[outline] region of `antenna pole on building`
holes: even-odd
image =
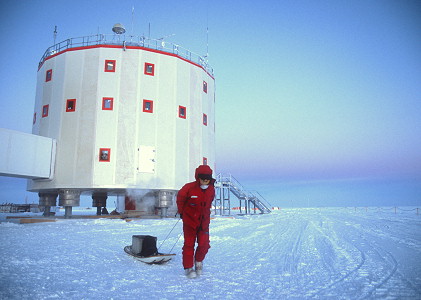
[[[55,26],[54,33],[54,46],[56,43],[57,30],[57,26]]]
[[[208,43],[209,34],[208,25],[207,27],[207,43],[206,48],[207,46],[206,53],[206,58],[208,58],[209,54],[209,41]]]
[[[208,25],[209,15],[209,11],[207,11],[207,17],[206,21],[207,21],[206,27],[207,25],[206,32],[206,60],[208,60],[209,52],[209,32]]]
[[[132,23],[131,34],[133,37],[134,33],[134,6],[132,6]]]

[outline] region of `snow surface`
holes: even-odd
[[[413,209],[402,210],[386,209],[322,208],[302,209],[295,208],[278,211],[265,215],[217,217],[211,221],[211,248],[205,261],[203,275],[195,279],[187,279],[184,275],[181,263],[182,236],[172,251],[177,254],[172,261],[164,265],[146,265],[123,252],[124,246],[131,244],[133,234],[150,234],[158,237],[158,247],[164,241],[173,227],[174,229],[159,251],[168,252],[177,240],[183,225],[175,219],[137,219],[130,221],[118,219],[59,219],[53,223],[21,224],[6,222],[0,223],[0,299],[274,299],[421,299],[421,216]]]

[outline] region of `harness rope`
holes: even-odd
[[[174,226],[172,228],[169,232],[166,237],[158,248],[158,252],[159,250],[166,241],[178,223],[179,223],[180,219],[178,219]],[[180,235],[179,235],[177,240],[173,246],[172,247],[170,251],[171,252],[180,238],[181,234],[180,232]]]

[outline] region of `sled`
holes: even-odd
[[[126,246],[124,249],[125,252],[130,255],[144,263],[149,264],[163,264],[167,262],[172,259],[172,257],[176,255],[177,254],[169,254],[157,253],[156,255],[150,256],[146,256],[148,257],[138,255],[132,252],[132,246]]]

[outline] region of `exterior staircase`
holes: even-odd
[[[240,214],[254,214],[258,213],[263,214],[271,212],[270,205],[258,192],[251,192],[247,190],[230,174],[218,174],[216,178],[215,188],[216,192],[214,201],[215,215],[231,215],[231,199],[230,195],[233,194],[239,201],[239,205],[238,209]]]

